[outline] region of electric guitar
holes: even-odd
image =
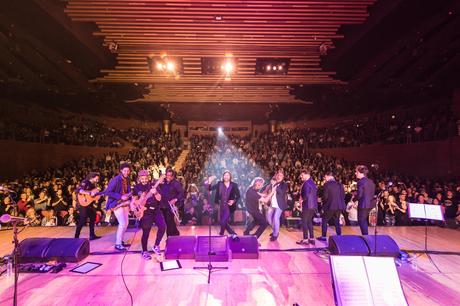
[[[158,192],[154,193],[154,191],[158,186],[158,185],[162,183],[165,177],[163,174],[157,181],[153,187],[147,192],[143,192],[137,201],[133,201],[131,208],[134,213],[134,214],[139,221],[143,216],[146,209],[145,205],[146,205],[147,200],[153,196],[158,194]],[[156,199],[159,201],[158,197]]]
[[[130,194],[127,194],[127,198],[123,200],[123,199],[118,200],[116,205],[110,208],[105,208],[108,210],[114,211],[118,209],[123,207],[130,206],[132,195],[132,193],[128,193]]]

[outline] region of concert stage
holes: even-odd
[[[282,228],[278,241],[270,242],[268,229],[261,238],[261,251],[259,259],[236,259],[215,265],[229,266],[228,270],[212,273],[211,285],[207,285],[207,271],[197,271],[192,267],[207,265],[193,260],[180,260],[183,269],[162,272],[158,262],[144,260],[139,253],[141,233],[128,232],[126,237],[130,240],[135,236],[133,244],[124,261],[123,267],[126,283],[132,293],[135,305],[265,305],[334,305],[329,262],[324,252],[304,251],[294,242],[302,236],[299,231]],[[109,253],[101,255],[91,255],[81,262],[92,261],[103,265],[87,274],[79,274],[68,271],[78,264],[68,263],[64,270],[56,274],[19,274],[18,305],[130,305],[130,298],[124,286],[120,272],[120,266],[124,253],[115,253],[113,247],[115,227],[101,227],[96,230],[102,238],[91,243],[91,252]],[[460,255],[432,255],[434,265],[425,254],[418,258],[416,267],[407,262],[397,268],[407,300],[410,305],[460,305]],[[424,250],[424,227],[391,227],[378,229],[380,234],[387,234],[394,238],[403,250]],[[433,251],[460,252],[460,231],[430,226],[428,230],[428,249]],[[73,237],[75,228],[69,227],[36,227],[25,229],[20,235],[20,240],[30,237]],[[0,280],[0,305],[12,305],[12,280],[2,276]],[[11,252],[12,230],[1,230],[0,235],[0,255]],[[207,235],[208,227],[180,227],[181,235]],[[344,227],[344,234],[359,234],[359,227]],[[325,243],[317,241],[316,248],[326,247]],[[88,237],[87,226],[80,237]],[[236,227],[237,233],[242,233],[243,228]],[[319,228],[315,226],[315,232],[319,237]],[[217,227],[213,227],[213,233],[217,233]]]

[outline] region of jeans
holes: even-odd
[[[270,224],[273,230],[273,237],[278,237],[280,228],[280,219],[282,212],[283,211],[279,208],[277,208],[269,207],[267,213],[267,220],[269,224]]]
[[[123,241],[124,235],[128,226],[128,222],[129,222],[128,218],[129,212],[129,207],[125,206],[126,207],[121,207],[114,210],[114,213],[118,221],[118,226],[116,234],[116,245],[121,245]]]
[[[164,236],[166,229],[166,224],[162,213],[159,208],[153,209],[147,208],[144,213],[143,217],[141,218],[140,223],[142,230],[142,235],[141,242],[143,251],[147,251],[147,245],[150,233],[153,223],[157,224],[158,229],[155,242],[155,246],[159,245],[163,236]]]

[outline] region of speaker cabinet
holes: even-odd
[[[258,244],[257,237],[253,235],[249,235],[247,236],[239,236],[239,240],[228,239],[228,243],[232,254],[233,259],[259,259],[259,248]]]
[[[88,239],[82,238],[56,238],[51,241],[45,254],[46,261],[54,260],[60,262],[78,262],[89,256],[90,250],[90,244]]]
[[[332,255],[347,255],[368,256],[369,254],[369,250],[367,245],[364,240],[361,236],[351,235],[344,235],[340,236],[329,236],[329,250]]]
[[[166,242],[165,255],[165,259],[194,259],[195,257],[196,236],[169,236]]]
[[[400,253],[400,249],[396,242],[388,235],[376,235],[378,236],[369,235],[362,236],[368,248],[371,256],[377,256],[398,257]],[[377,240],[377,244],[375,243]]]
[[[43,262],[50,243],[53,239],[51,238],[28,238],[23,240],[19,243],[18,250],[19,250],[18,255],[18,259],[20,263],[32,263]]]

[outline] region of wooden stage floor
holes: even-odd
[[[280,251],[275,252],[262,251],[258,260],[236,259],[229,262],[214,264],[228,266],[229,270],[219,271],[212,274],[211,284],[207,285],[207,271],[195,271],[192,267],[205,265],[191,260],[181,260],[182,269],[162,272],[157,261],[145,261],[139,253],[129,252],[126,257],[123,266],[126,282],[134,297],[134,305],[239,305],[268,305],[334,305],[334,300],[328,258],[311,251],[301,252],[281,251],[283,249],[299,248],[295,242],[301,235],[300,231],[283,229],[277,242],[269,242],[268,229],[261,238],[261,249],[276,249]],[[123,284],[120,272],[120,266],[123,254],[91,255],[84,261],[100,262],[102,266],[85,275],[76,274],[68,271],[77,264],[68,264],[64,270],[57,274],[20,274],[18,295],[19,305],[130,305],[130,298]],[[410,305],[460,305],[460,255],[431,255],[436,267],[425,254],[417,258],[417,266],[407,263],[397,267],[407,300]],[[401,249],[420,250],[424,249],[424,227],[393,227],[379,229],[379,233],[391,235],[397,242]],[[435,227],[429,227],[428,250],[460,252],[460,231]],[[74,232],[72,227],[26,228],[20,235],[20,240],[30,237],[72,237]],[[97,233],[104,237],[91,243],[91,252],[113,252],[113,246],[115,227],[97,228]],[[0,280],[0,305],[12,305],[12,281],[4,276]],[[0,256],[11,252],[11,230],[2,230],[0,234]],[[188,227],[180,227],[181,235],[207,235],[207,227]],[[141,232],[137,232],[130,251],[140,251]],[[356,227],[344,227],[344,234],[358,234],[360,229]],[[153,228],[149,242],[153,241],[156,229]],[[131,240],[135,232],[129,232],[126,237]],[[242,233],[243,227],[236,227],[237,233]],[[82,238],[87,235],[88,228],[84,228]],[[325,243],[317,242],[317,247],[324,247]],[[315,232],[319,236],[319,228],[315,226]],[[334,229],[329,229],[330,234],[334,234]],[[212,229],[216,234],[217,228]]]

